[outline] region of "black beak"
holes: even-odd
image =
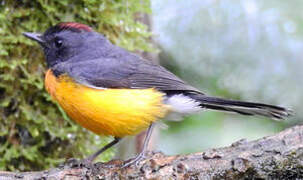
[[[23,33],[24,36],[28,38],[38,42],[38,43],[43,44],[45,42],[42,38],[42,34],[36,33],[24,32],[26,33]]]

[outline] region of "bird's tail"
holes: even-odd
[[[200,102],[200,107],[215,110],[233,112],[238,113],[244,115],[257,115],[261,116],[268,117],[275,120],[282,120],[286,117],[291,115],[292,111],[289,109],[283,107],[271,105],[266,104],[249,102],[230,100],[225,99],[221,98],[213,97],[208,96],[199,94],[191,94],[190,97]]]

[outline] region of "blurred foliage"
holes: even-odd
[[[248,117],[208,111],[189,117],[180,123],[170,122],[168,131],[163,131],[162,136],[159,142],[160,149],[169,154],[175,154],[201,151],[207,148],[229,145],[233,142],[242,138],[254,139],[275,133],[289,126],[302,122],[303,112],[302,104],[303,100],[303,61],[302,57],[303,47],[303,16],[302,11],[303,1],[299,0],[288,1],[282,0],[234,0],[230,1],[210,0],[201,1],[191,0],[184,1],[172,0],[152,0],[154,34],[162,50],[161,63],[185,80],[207,94],[226,98],[261,102],[289,107],[295,111],[295,115],[282,123],[259,117]]]
[[[137,13],[149,13],[150,1],[134,0],[130,1],[124,0],[104,0],[100,1],[94,0],[54,0],[50,1],[42,0],[24,0],[20,1],[10,0],[1,0],[0,5],[0,119],[0,170],[22,171],[27,170],[36,170],[45,169],[64,161],[65,158],[82,158],[86,156],[107,143],[109,139],[101,138],[90,133],[71,122],[61,109],[51,100],[48,94],[44,91],[43,79],[45,68],[44,58],[42,52],[39,48],[38,44],[22,36],[22,32],[42,32],[52,25],[64,21],[72,21],[79,22],[90,25],[97,31],[104,33],[112,42],[129,50],[149,51],[154,49],[148,41],[150,35],[146,26],[135,20]],[[108,152],[102,156],[102,160],[107,160],[112,156],[113,152]]]

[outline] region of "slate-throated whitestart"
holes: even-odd
[[[48,67],[45,78],[45,87],[50,94],[60,105],[68,115],[72,119],[85,128],[99,135],[109,135],[115,137],[114,140],[91,156],[87,160],[91,162],[101,153],[115,144],[122,138],[129,135],[134,135],[148,128],[142,151],[133,159],[124,165],[126,166],[138,161],[142,158],[145,151],[152,132],[153,124],[160,119],[162,119],[191,114],[199,111],[205,109],[233,112],[245,115],[258,115],[267,117],[278,120],[290,115],[290,110],[277,106],[265,104],[230,100],[208,96],[203,93],[199,90],[191,86],[161,66],[146,60],[124,49],[114,45],[103,35],[94,31],[88,26],[83,24],[72,22],[64,22],[51,27],[43,34],[33,33],[24,33],[25,36],[38,42],[43,49]]]

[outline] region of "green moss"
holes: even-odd
[[[42,32],[50,26],[62,21],[74,21],[84,23],[91,26],[96,30],[103,33],[114,43],[133,51],[134,50],[149,51],[154,49],[148,41],[150,35],[146,26],[136,21],[135,18],[136,13],[147,13],[150,11],[149,6],[149,1],[135,0],[130,1],[126,0],[104,0],[100,1],[96,0],[54,0],[50,1],[42,0],[25,0],[21,1],[7,0],[1,0],[0,5],[0,118],[0,170],[36,170],[45,169],[55,165],[67,158],[72,157],[81,158],[96,150],[109,141],[109,139],[101,138],[97,137],[70,121],[64,113],[51,99],[44,89],[43,80],[45,69],[45,65],[42,52],[37,44],[22,36],[22,32]],[[108,152],[102,156],[101,160],[107,160],[112,156],[113,152]]]

